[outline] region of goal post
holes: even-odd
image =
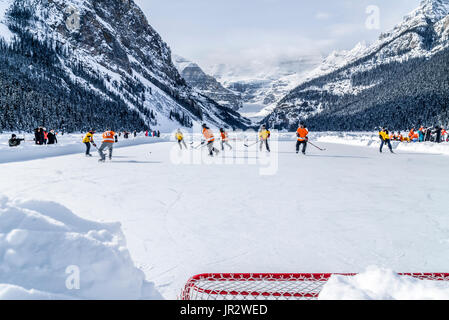
[[[182,291],[180,299],[185,300],[316,300],[324,286],[333,275],[338,275],[351,277],[358,274],[326,273],[314,273],[280,274],[258,273],[251,274],[239,273],[223,273],[221,274],[202,274],[192,277],[187,283]],[[412,277],[423,280],[445,281],[449,281],[449,273],[401,273],[398,275]]]

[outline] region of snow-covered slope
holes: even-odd
[[[180,126],[191,126],[193,122],[205,121],[216,125],[225,126],[244,127],[247,121],[231,110],[225,108],[188,86],[179,74],[172,62],[170,49],[160,36],[149,24],[143,12],[132,0],[126,1],[107,0],[103,1],[87,0],[15,0],[2,2],[0,17],[3,17],[3,28],[6,24],[21,40],[31,37],[54,48],[56,61],[52,66],[57,65],[60,70],[54,77],[66,76],[70,80],[62,80],[60,86],[65,87],[63,82],[71,81],[87,89],[90,93],[102,96],[136,112],[147,125],[164,130],[168,130]]]
[[[376,42],[369,46],[360,43],[352,51],[332,53],[321,66],[314,70],[307,76],[307,80],[292,91],[279,102],[276,109],[266,120],[275,126],[286,127],[295,126],[299,119],[313,118],[309,121],[318,128],[323,129],[341,128],[350,129],[366,126],[382,125],[379,118],[374,114],[379,108],[394,113],[393,107],[399,107],[404,114],[403,127],[410,126],[411,117],[416,117],[413,110],[413,101],[422,100],[426,108],[441,116],[442,109],[438,107],[444,100],[442,92],[446,89],[445,77],[434,72],[445,67],[449,42],[449,0],[424,0],[420,6],[389,32],[382,34]],[[438,116],[429,116],[414,121],[438,121]],[[345,122],[354,122],[346,126],[338,118],[345,118]],[[397,123],[390,122],[392,126],[402,127]],[[368,113],[364,119],[363,113]]]
[[[206,96],[209,97],[221,105],[222,105],[237,111],[243,106],[242,98],[239,94],[235,93],[230,90],[225,88],[213,77],[205,73],[198,64],[192,62],[180,56],[174,55],[173,60],[174,63],[181,75],[186,81],[188,84]]]
[[[10,41],[13,34],[9,29],[7,25],[7,20],[5,16],[8,9],[11,5],[14,0],[0,0],[0,37],[9,42]]]

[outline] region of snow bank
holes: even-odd
[[[324,287],[319,296],[319,300],[449,300],[449,283],[442,281],[420,280],[412,277],[400,276],[396,273],[390,270],[371,267],[363,273],[353,277],[341,276],[333,276]]]
[[[26,141],[22,143],[19,147],[10,148],[8,144],[8,141],[12,134],[2,134],[0,137],[0,164],[4,163],[24,161],[75,154],[83,154],[85,151],[85,147],[81,140],[85,137],[81,134],[67,134],[63,136],[59,135],[58,138],[58,144],[52,145],[35,145],[33,139],[34,136],[30,135],[25,136]],[[115,148],[119,148],[146,144],[150,144],[168,141],[168,136],[165,135],[160,138],[145,137],[142,133],[135,138],[131,135],[129,139],[119,138],[119,142],[115,146]],[[97,143],[98,147],[101,145],[101,135],[97,134],[94,138]],[[24,138],[22,134],[17,134],[18,138]],[[91,150],[93,154],[96,150],[93,146]]]
[[[11,201],[5,197],[0,197],[0,299],[161,299],[160,295],[154,288],[153,284],[145,281],[144,273],[135,267],[128,251],[119,223],[111,224],[93,222],[81,219],[66,208],[56,203],[35,201]]]
[[[315,133],[311,135],[311,138],[319,142],[328,143],[342,144],[356,146],[376,148],[376,149],[380,147],[380,139],[376,133],[334,133],[331,132],[327,133]],[[428,153],[449,155],[449,143],[444,142],[440,144],[428,142],[419,143],[415,142],[411,143],[392,141],[392,145],[395,150],[420,153]],[[387,148],[384,150],[388,151]]]

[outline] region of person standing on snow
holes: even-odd
[[[431,140],[432,132],[431,128],[427,128],[426,131],[425,138],[425,142],[430,142]]]
[[[46,128],[41,129],[43,130],[43,144],[46,145],[47,145],[48,139],[48,133]]]
[[[34,140],[36,145],[39,145],[40,128],[36,128],[35,130],[34,128]]]
[[[187,146],[184,139],[184,136],[180,129],[179,128],[175,134],[175,137],[181,150],[183,149],[183,145],[187,150]]]
[[[418,140],[420,143],[423,142],[424,142],[425,135],[423,126],[421,126],[418,132],[419,137]]]
[[[437,143],[441,143],[442,141],[442,128],[440,126],[436,126],[435,129],[434,134],[435,132],[436,137],[435,138],[435,142]]]
[[[221,139],[221,148],[223,152],[224,150],[224,145],[228,146],[231,151],[233,149],[231,145],[229,144],[229,140],[228,133],[222,128],[220,129]]]
[[[106,155],[102,152],[106,149],[110,150],[109,151],[109,160],[113,160],[112,159],[113,146],[115,142],[115,137],[116,133],[110,129],[106,129],[108,130],[103,133],[103,140],[102,144],[98,150],[100,157],[99,162],[105,162],[106,158]]]
[[[48,145],[58,144],[56,143],[58,143],[57,139],[57,135],[54,130],[50,130],[50,133],[49,131],[47,136],[48,138]]]
[[[391,153],[394,153],[391,143],[389,133],[387,129],[385,128],[384,128],[379,132],[379,136],[381,140],[380,153],[382,153],[384,145],[388,145],[388,147]]]
[[[96,146],[96,145],[93,138],[95,132],[94,128],[87,133],[82,142],[86,145],[86,150],[85,155],[89,157],[92,157],[91,153],[90,155],[91,143],[95,148]]]
[[[302,152],[305,156],[309,138],[308,137],[309,132],[306,127],[305,129],[305,124],[303,123],[302,122],[297,130],[297,134],[298,140],[296,146],[296,153],[299,154],[300,148],[302,144],[303,148],[302,146]]]
[[[212,158],[214,156],[214,152],[217,156],[219,154],[219,150],[217,150],[214,146],[215,137],[214,136],[211,129],[205,124],[202,125],[203,128],[202,133],[204,137],[208,148],[209,154]]]
[[[262,125],[262,126],[259,132],[260,146],[260,151],[262,151],[264,143],[267,151],[270,152],[270,148],[268,142],[269,137],[270,139],[271,134],[269,130],[268,131],[265,125]]]

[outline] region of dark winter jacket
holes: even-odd
[[[435,142],[440,143],[441,143],[442,132],[442,128],[441,127],[436,127],[435,130],[434,134],[435,133],[436,135]]]
[[[51,132],[49,132],[48,135],[48,140],[47,144],[55,144],[55,143],[57,144],[58,143],[57,139],[56,134],[55,134]]]
[[[24,139],[11,138],[8,142],[9,142],[9,146],[12,147],[16,147],[20,145],[23,140],[24,142]]]

